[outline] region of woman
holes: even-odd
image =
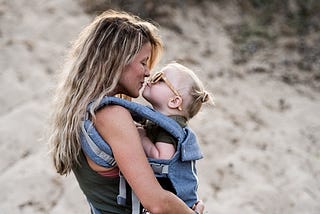
[[[145,81],[150,74],[150,70],[158,60],[162,49],[162,44],[157,34],[155,25],[123,12],[110,11],[105,12],[99,16],[87,27],[81,33],[71,50],[67,69],[61,79],[61,84],[56,93],[50,144],[52,145],[53,159],[57,172],[63,175],[73,171],[93,210],[97,210],[101,213],[131,213],[131,204],[130,199],[125,206],[118,205],[116,198],[118,193],[119,179],[118,172],[120,171],[144,207],[152,213],[203,213],[203,204],[199,203],[194,210],[188,207],[174,194],[161,188],[154,175],[142,147],[137,129],[128,110],[119,106],[107,106],[97,111],[92,110],[90,115],[99,133],[111,147],[117,166],[107,169],[95,163],[83,153],[80,143],[80,123],[85,115],[85,111],[89,103],[93,102],[93,109],[105,95],[114,96],[121,94],[136,98]]]

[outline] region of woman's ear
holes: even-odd
[[[174,109],[178,108],[181,112],[182,108],[182,101],[183,101],[181,97],[179,96],[173,96],[175,97],[171,97],[168,102],[168,107]]]

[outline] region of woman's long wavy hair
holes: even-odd
[[[151,55],[148,64],[149,70],[153,67],[159,58],[162,50],[162,44],[157,31],[157,27],[153,24],[143,20],[136,16],[123,12],[108,10],[100,15],[80,33],[79,38],[74,42],[64,69],[59,80],[59,85],[56,92],[54,102],[49,143],[50,144],[54,165],[58,173],[62,174],[68,174],[75,165],[79,163],[78,157],[81,150],[80,137],[80,123],[83,118],[88,104],[93,101],[95,107],[105,95],[110,95],[117,85],[125,66],[129,64],[145,43],[150,42],[152,47]]]

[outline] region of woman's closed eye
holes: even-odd
[[[141,61],[141,63],[143,66],[147,66],[148,59],[145,59]]]

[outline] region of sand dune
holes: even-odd
[[[270,50],[269,58],[253,60],[244,64],[234,64],[230,36],[224,29],[225,23],[236,22],[238,14],[235,7],[221,8],[212,2],[206,9],[207,14],[195,6],[173,11],[172,16],[175,25],[181,27],[179,32],[163,26],[161,32],[165,45],[165,54],[159,66],[173,60],[178,60],[197,71],[200,77],[215,96],[216,102],[214,109],[206,107],[190,124],[198,135],[205,158],[197,163],[200,179],[199,194],[206,204],[206,213],[223,214],[315,214],[320,213],[320,143],[319,91],[314,89],[307,84],[287,84],[268,71],[274,69],[269,66],[268,61],[276,62],[286,56],[279,51]],[[55,173],[48,152],[45,130],[50,109],[49,105],[53,89],[56,84],[55,75],[63,63],[63,58],[70,42],[91,19],[75,1],[67,0],[46,1],[42,0],[12,1],[0,0],[0,35],[1,41],[0,70],[0,149],[2,153],[0,159],[0,213],[6,214],[23,213],[58,213],[90,213],[85,199],[72,175],[64,178]],[[260,69],[264,72],[253,72]]]

